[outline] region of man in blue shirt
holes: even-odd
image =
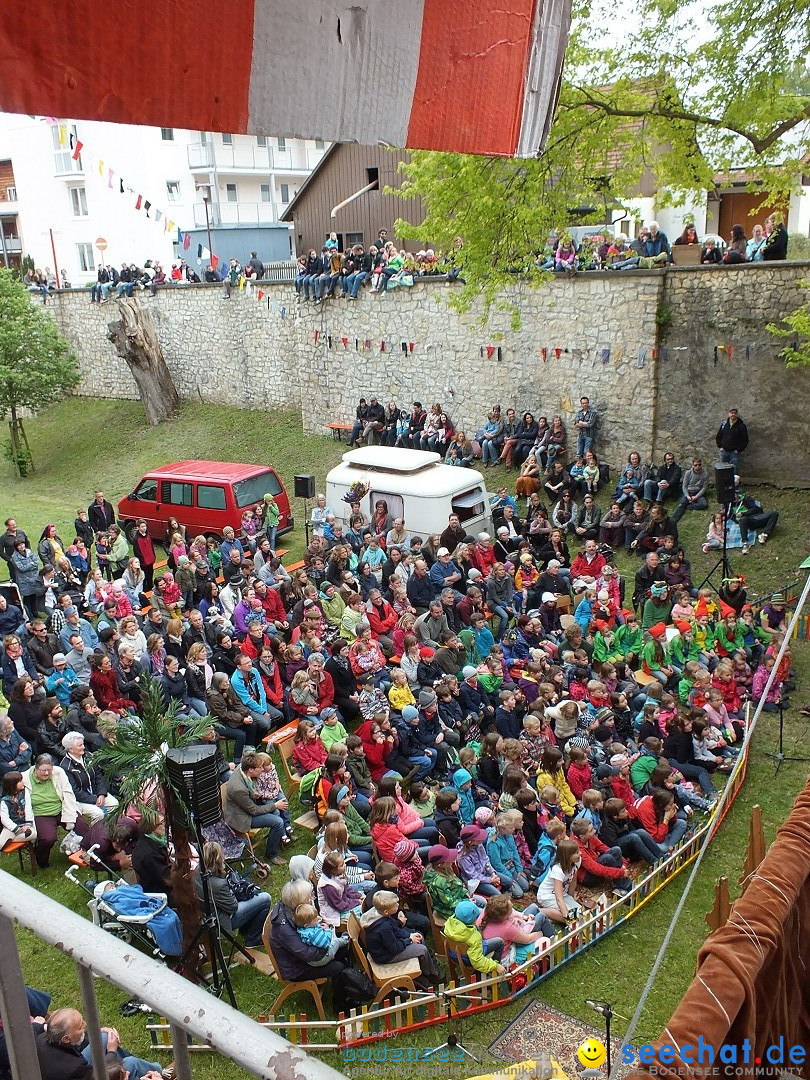
[[[270,730],[271,718],[267,711],[267,701],[262,681],[249,656],[241,654],[237,662],[237,668],[231,678],[231,685],[240,701],[249,711],[252,723],[248,727],[247,745],[256,747],[259,742]]]

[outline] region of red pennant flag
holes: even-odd
[[[259,289],[258,291],[257,289],[257,298],[260,302],[262,300],[265,294],[263,290]]]
[[[408,345],[409,352],[411,353],[413,352],[415,347],[415,343],[413,342],[409,342]]]
[[[548,348],[545,347],[541,348],[541,355],[542,361],[543,363],[547,363],[547,349]]]
[[[210,260],[212,269],[216,270],[219,262],[219,258],[213,253]]]
[[[136,211],[141,209],[142,201],[142,197],[139,193],[137,196],[135,207]]]
[[[190,234],[186,233],[183,239],[183,250],[188,251],[191,243],[191,239]]]
[[[383,339],[380,344],[380,350],[381,352],[385,352],[386,348],[386,343]]]
[[[345,350],[346,349],[348,345],[348,337],[344,336],[340,338],[342,339],[341,340]]]
[[[495,351],[495,347],[490,345],[486,347],[486,353],[487,359],[491,359]]]
[[[654,362],[657,358],[658,354],[658,352],[657,348],[653,348],[651,352],[651,355]]]
[[[728,360],[730,361],[732,360],[733,350],[733,345],[729,345],[725,348],[727,348],[727,352]]]
[[[561,355],[562,349],[558,347],[554,349],[555,358],[559,359]]]
[[[314,332],[314,341],[317,346],[319,339],[320,335],[320,331],[316,329]]]
[[[78,160],[83,147],[83,143],[77,139],[75,147],[73,152],[71,156],[73,160]]]

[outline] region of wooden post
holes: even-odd
[[[752,809],[749,828],[748,842],[741,876],[739,881],[743,893],[746,889],[752,876],[759,866],[765,856],[766,848],[761,807],[757,803]]]
[[[722,876],[716,881],[714,905],[704,919],[713,932],[725,925],[730,915],[731,907],[728,886],[728,880],[726,876]]]

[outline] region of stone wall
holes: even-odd
[[[585,275],[555,280],[539,291],[515,285],[484,327],[481,306],[462,316],[447,306],[454,286],[434,281],[381,296],[363,292],[360,300],[298,305],[290,285],[268,286],[262,303],[235,292],[228,301],[216,285],[161,290],[156,298],[140,297],[153,313],[168,364],[182,397],[252,408],[301,407],[306,431],[321,434],[329,421],[352,419],[358,397],[374,395],[407,407],[413,399],[442,402],[458,426],[474,432],[494,402],[551,416],[559,412],[569,428],[581,394],[588,395],[600,414],[598,450],[614,467],[634,448],[647,460],[671,448],[682,458],[700,449],[710,460],[715,429],[731,404],[739,407],[753,434],[745,472],[752,478],[807,484],[810,473],[810,441],[805,417],[810,399],[810,372],[787,372],[764,325],[802,303],[798,281],[809,273],[806,264]],[[106,338],[107,324],[116,318],[115,303],[89,306],[86,290],[60,293],[48,307],[77,351],[83,373],[79,394],[137,398],[134,380]],[[777,417],[778,432],[790,431],[790,457],[785,459],[767,421]],[[510,304],[520,311],[520,329],[512,329]],[[716,355],[715,345],[732,345]]]

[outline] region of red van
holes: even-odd
[[[276,471],[272,467],[225,462],[188,460],[164,466],[144,475],[134,487],[132,493],[118,502],[118,519],[131,543],[137,519],[145,519],[152,538],[162,541],[165,535],[169,518],[174,517],[185,528],[189,537],[200,534],[221,539],[225,526],[231,526],[237,534],[241,534],[241,517],[246,508],[262,502],[265,493],[274,495],[280,514],[277,535],[293,530],[294,523],[286,490]]]

